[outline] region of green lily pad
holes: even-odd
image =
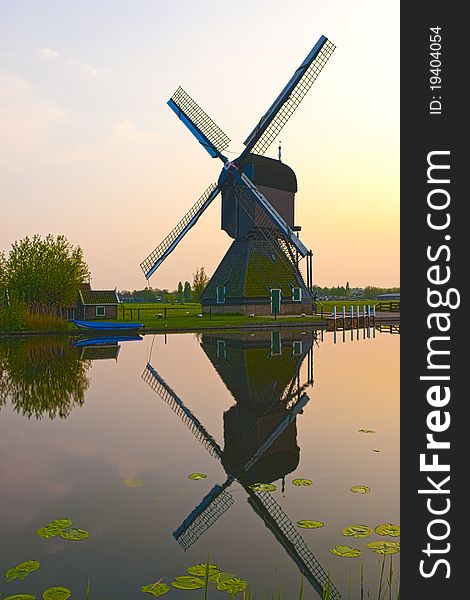
[[[310,529],[314,529],[323,527],[326,524],[323,522],[311,520],[300,520],[298,521],[297,522],[297,526],[301,528]]]
[[[62,519],[57,519],[52,521],[47,527],[48,528],[53,528],[64,529],[70,527],[72,524],[72,520],[67,518],[60,518]]]
[[[155,583],[142,586],[140,588],[142,592],[146,592],[151,594],[157,597],[161,596],[167,593],[171,589],[169,585],[165,583],[161,583],[160,581],[155,582]]]
[[[292,481],[292,484],[298,487],[305,486],[311,486],[313,483],[313,481],[309,479],[303,478],[297,478]]]
[[[236,573],[226,572],[221,571],[223,572],[214,573],[209,575],[209,581],[212,583],[218,583],[224,581],[228,579],[231,579],[236,577]]]
[[[329,552],[337,556],[344,557],[357,557],[361,555],[361,550],[349,546],[335,545],[337,546],[330,548]]]
[[[198,564],[187,568],[187,572],[191,575],[205,577],[206,571],[206,564]],[[210,564],[208,566],[208,573],[209,577],[212,575],[220,573],[220,569],[216,565]]]
[[[60,532],[60,536],[65,539],[70,540],[84,540],[88,538],[89,536],[89,532],[79,529],[74,528],[67,530],[63,530]]]
[[[375,430],[371,429],[361,428],[356,431],[369,434],[370,433],[376,433]]]
[[[392,554],[400,552],[400,542],[373,542],[366,544],[366,548],[367,548],[376,553],[381,554]]]
[[[171,584],[174,588],[185,590],[190,590],[202,588],[204,587],[204,581],[198,577],[190,576],[180,576],[175,578],[175,579]]]
[[[385,536],[389,536],[396,537],[400,536],[400,526],[395,525],[391,524],[380,524],[382,525],[378,525],[375,529],[375,531],[378,535]]]
[[[247,581],[234,577],[229,579],[226,579],[218,583],[217,588],[220,591],[225,591],[230,594],[234,595],[245,590],[247,585]]]
[[[72,593],[70,589],[63,587],[57,586],[49,588],[44,591],[42,596],[44,600],[67,600],[71,597]]]
[[[353,525],[343,528],[341,531],[344,536],[351,536],[355,538],[363,538],[368,537],[374,532],[370,527],[363,525]]]
[[[124,485],[129,488],[133,488],[142,487],[143,484],[141,480],[137,479],[130,478],[124,480]]]
[[[36,534],[41,537],[48,539],[55,537],[56,537],[61,534],[62,529],[58,527],[57,527],[45,526],[47,527],[43,527],[36,530]]]
[[[253,491],[258,492],[271,492],[276,491],[277,487],[273,484],[267,483],[255,483],[249,486]]]
[[[200,473],[190,473],[192,474],[188,475],[188,479],[193,480],[198,480],[207,478],[207,475]]]
[[[3,599],[4,600],[36,600],[36,596],[29,594],[14,594],[16,595],[9,596]]]
[[[15,567],[8,570],[5,575],[5,581],[10,582],[16,580],[22,580],[26,578],[29,574],[35,571],[40,568],[40,563],[34,560],[30,560],[19,564]]]
[[[356,493],[364,494],[370,492],[371,490],[371,488],[365,485],[359,485],[355,486],[352,486],[350,489],[351,492]]]

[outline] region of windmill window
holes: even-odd
[[[302,342],[301,340],[299,341],[294,341],[293,344],[293,355],[297,356],[302,354]]]
[[[219,340],[219,338],[216,342],[216,352],[217,358],[225,358],[227,357],[226,350],[226,344],[225,340]]]
[[[216,300],[217,304],[220,304],[225,303],[225,294],[226,290],[225,286],[217,286],[216,291]]]
[[[101,317],[105,316],[105,310],[106,310],[104,306],[96,306],[96,308],[95,313],[97,317]]]
[[[271,355],[278,355],[282,354],[282,348],[281,335],[280,331],[272,331],[271,334]]]
[[[303,299],[302,298],[301,288],[297,287],[293,287],[295,288],[292,288],[292,300],[295,301],[299,302]]]

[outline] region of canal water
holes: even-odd
[[[332,597],[357,598],[377,597],[384,557],[365,547],[370,542],[399,541],[399,537],[381,536],[374,531],[379,524],[399,524],[399,336],[371,329],[349,332],[276,331],[158,335],[128,341],[73,340],[56,336],[0,341],[0,591],[3,597],[27,592],[40,598],[46,587],[63,586],[72,590],[74,598],[84,598],[89,578],[91,600],[126,600],[149,597],[140,587],[158,581],[170,583],[193,565],[209,561],[254,586],[254,598],[297,597],[303,571],[303,598],[320,599],[319,588],[331,585]],[[35,533],[55,519],[71,519],[73,527],[89,532],[88,539],[71,540],[59,535],[46,539]],[[6,582],[6,570],[30,559],[42,565],[23,579]],[[399,579],[399,553],[386,556],[382,588],[393,567],[393,599]],[[341,534],[345,526],[370,526],[372,534],[359,539]],[[201,599],[204,590],[183,591],[172,587],[166,598]],[[356,548],[362,553],[356,557],[337,556],[329,550],[338,545]],[[302,520],[318,521],[325,525],[307,530],[297,525]],[[211,585],[210,596],[224,598],[226,593]],[[273,491],[259,491],[258,483],[273,484]],[[352,493],[353,486],[366,486],[367,493]],[[297,479],[311,480],[311,485],[294,485]]]

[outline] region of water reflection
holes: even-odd
[[[86,337],[73,341],[63,336],[39,336],[4,340],[0,342],[0,409],[9,400],[17,413],[29,418],[34,417],[39,419],[45,416],[51,419],[58,418],[66,419],[74,408],[82,406],[90,383],[87,373],[93,360],[113,359],[117,360],[120,348],[119,342],[131,340],[142,340],[140,336],[92,338]]]
[[[41,337],[12,339],[0,343],[0,406],[5,405],[8,398],[16,412],[28,418],[35,417],[39,419],[46,415],[50,419],[67,417],[74,407],[82,406],[90,383],[87,372],[91,363],[80,360],[76,350],[67,338],[59,337]]]
[[[255,482],[266,483],[281,479],[284,488],[285,476],[298,467],[300,452],[297,442],[296,419],[310,400],[304,389],[313,383],[313,348],[315,334],[282,333],[277,331],[240,335],[202,335],[201,346],[235,400],[235,405],[224,413],[224,446],[223,450],[202,423],[148,361],[142,377],[150,386],[174,411],[213,457],[221,461],[227,476],[224,483],[215,485],[175,531],[173,535],[183,549],[187,550],[233,505],[234,499],[228,490],[237,481],[246,492],[248,503],[272,533],[321,597],[329,586],[331,599],[339,598],[340,594],[284,510],[269,492],[254,491],[250,486]],[[306,382],[301,382],[301,366],[307,356],[308,362]]]

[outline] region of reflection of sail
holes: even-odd
[[[279,541],[283,547],[322,598],[328,585],[330,586],[330,596],[331,600],[340,598],[340,594],[321,565],[312,553],[303,539],[281,507],[270,493],[264,492],[254,492],[248,489],[249,497],[248,502],[252,507],[263,519],[265,524]]]
[[[246,340],[237,348],[242,351],[231,352],[240,342],[240,338],[232,339],[225,335],[202,340],[202,347],[220,374],[222,369],[224,383],[229,382],[232,393],[236,390],[237,405],[224,414],[225,447],[223,451],[206,429],[151,365],[147,364],[142,377],[175,411],[211,454],[221,461],[227,473],[227,478],[224,485],[215,485],[173,534],[185,551],[230,508],[234,501],[228,489],[236,479],[248,494],[248,502],[264,522],[317,592],[322,596],[325,589],[330,586],[331,598],[337,599],[341,596],[286,514],[270,494],[253,491],[248,485],[255,480],[265,482],[283,476],[297,466],[298,456],[294,467],[284,458],[296,447],[295,419],[309,400],[300,383],[299,371],[304,357],[309,352],[309,366],[313,366],[311,351],[313,339],[301,350],[276,353],[276,358],[285,357],[277,365],[279,385],[273,387],[269,395],[265,374],[260,378],[253,380],[254,369],[249,373],[240,371],[253,359],[253,354],[247,356],[247,350],[264,350],[256,355],[259,362],[273,359],[274,353],[266,351],[266,339]],[[238,448],[238,457],[232,442],[244,430],[248,433],[244,438],[249,447]],[[228,413],[243,403],[248,411],[240,412],[241,421],[236,424],[237,419],[226,419]],[[237,365],[232,375],[228,365],[219,366],[222,361]],[[234,435],[229,432],[231,428],[237,430]],[[260,477],[254,479],[253,473]]]
[[[284,417],[280,421],[239,472],[231,474],[225,466],[228,477],[223,486],[216,485],[173,534],[175,538],[185,551],[228,509],[233,500],[225,491],[236,479],[250,492],[246,482],[250,472],[256,464],[290,425],[309,400],[308,396],[304,394]],[[231,499],[229,503],[227,496]],[[223,455],[221,459],[223,463]]]

